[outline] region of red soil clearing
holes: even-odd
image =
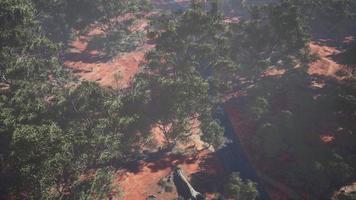
[[[70,43],[71,48],[69,54],[73,55],[72,58],[68,58],[65,62],[65,66],[71,69],[81,80],[97,81],[102,87],[120,88],[124,88],[128,86],[133,78],[140,70],[140,65],[144,60],[144,56],[146,52],[154,48],[154,45],[147,43],[133,51],[121,54],[110,60],[105,60],[102,53],[98,51],[89,49],[88,46],[91,37],[105,34],[105,28],[97,26],[87,34],[80,36]],[[117,177],[113,185],[120,185],[120,188],[123,193],[123,199],[128,200],[145,200],[149,195],[154,195],[160,199],[174,199],[178,197],[176,191],[170,192],[164,192],[162,188],[157,184],[160,179],[171,173],[173,167],[179,165],[189,178],[192,173],[201,172],[212,174],[222,174],[223,171],[216,156],[208,150],[204,150],[193,156],[184,156],[180,157],[168,155],[164,156],[160,159],[151,163],[141,162],[136,172],[134,167],[131,169],[119,171]],[[144,20],[132,27],[132,31],[142,30],[149,24]],[[153,136],[160,145],[164,142],[164,137],[153,129]],[[118,72],[121,79],[114,78]],[[177,2],[183,4],[189,1]],[[119,16],[118,20],[123,20]],[[200,146],[199,142],[195,145]],[[209,197],[213,194],[207,194]],[[114,197],[115,200],[120,197]]]
[[[203,151],[195,156],[189,157],[184,157],[168,155],[153,163],[143,163],[138,172],[125,172],[118,176],[117,182],[119,182],[121,188],[124,192],[123,199],[126,200],[145,200],[148,196],[153,195],[157,197],[157,199],[174,199],[178,197],[178,195],[175,189],[171,192],[166,192],[157,184],[161,178],[165,177],[171,174],[173,166],[180,166],[190,179],[190,175],[199,172],[203,171],[212,174],[220,173],[223,171],[217,166],[213,165],[219,162],[215,157],[211,157],[209,151]],[[209,165],[210,171],[207,172],[203,165],[210,157],[211,159]],[[210,166],[211,163],[213,166]]]
[[[343,53],[335,47],[325,45],[315,42],[311,42],[309,46],[310,46],[311,52],[319,56],[319,60],[311,64],[310,65],[308,72],[311,75],[321,76],[325,77],[334,78],[338,80],[342,80],[351,77],[350,70],[348,67],[338,63],[335,57],[341,53]],[[345,37],[344,41],[342,42],[345,44],[349,44],[353,42],[353,37]],[[343,75],[337,73],[342,72]]]
[[[146,52],[154,48],[154,45],[148,44],[147,43],[133,51],[119,55],[112,59],[108,60],[104,58],[102,53],[96,50],[92,50],[88,49],[88,43],[91,37],[105,34],[102,27],[95,27],[89,33],[83,36],[80,36],[69,44],[72,47],[69,54],[72,55],[64,63],[66,67],[73,69],[74,73],[84,80],[96,81],[101,85],[105,87],[120,88],[126,88],[132,79],[139,71],[139,65],[144,60],[144,56]],[[134,31],[139,31],[144,29],[147,25],[147,21],[143,20],[131,28]],[[130,15],[125,17],[129,20]],[[118,75],[120,79],[114,78]]]
[[[335,140],[335,137],[331,135],[321,135],[320,138],[322,142],[326,144],[331,143]]]
[[[311,65],[309,69],[308,73],[312,75],[318,75],[331,76],[335,77],[335,73],[341,69],[341,68],[342,67],[329,57],[331,56],[341,52],[334,47],[330,47],[321,45],[314,43],[310,43],[310,48],[312,52],[320,56],[320,60],[312,64]]]
[[[194,158],[183,158],[178,159],[169,157],[165,157],[154,163],[142,163],[139,172],[133,173],[134,172],[123,171],[119,174],[117,180],[115,181],[123,192],[123,200],[145,200],[149,195],[154,195],[160,199],[173,199],[178,197],[176,191],[170,192],[164,192],[162,188],[157,184],[159,180],[172,172],[172,167],[178,164],[188,176],[201,170],[202,170],[200,166],[210,155],[208,155],[209,151],[203,151]],[[114,60],[107,62],[103,62],[99,61],[95,62],[77,61],[66,61],[65,64],[70,68],[75,69],[76,74],[82,79],[86,80],[95,81],[106,87],[121,88],[127,87],[132,79],[139,70],[139,65],[144,59],[144,55],[146,51],[153,48],[153,45],[145,45],[145,46],[133,52],[126,53],[120,56],[117,56]],[[87,37],[81,37],[72,43],[76,50],[82,53],[86,53]],[[212,163],[214,166],[209,166],[213,171],[222,167],[217,165],[218,162],[214,156]],[[153,134],[158,143],[163,143],[164,137],[159,134]],[[118,82],[114,76],[118,71],[122,79]],[[95,56],[99,54],[96,52],[89,52],[90,56]],[[217,170],[220,172],[223,170]]]
[[[172,192],[165,192],[163,188],[157,184],[163,178],[171,175],[173,169],[177,166],[179,166],[189,178],[194,173],[200,172],[208,174],[214,177],[218,176],[222,177],[223,173],[223,167],[219,165],[219,161],[215,154],[208,150],[203,150],[196,153],[189,154],[188,152],[193,149],[201,149],[201,141],[193,137],[188,144],[179,144],[181,149],[185,149],[186,155],[175,155],[171,154],[163,155],[157,160],[152,162],[141,162],[137,170],[133,172],[125,171],[119,174],[117,181],[124,192],[123,199],[126,200],[138,199],[137,200],[146,199],[148,196],[153,195],[160,199],[174,199],[178,197],[177,191],[174,188]],[[165,141],[162,129],[158,126],[154,126],[151,131],[153,136],[157,143],[157,146],[163,146]],[[199,134],[199,131],[193,128],[192,133],[195,135]],[[198,122],[193,120],[192,126],[196,126]]]
[[[120,88],[124,88],[128,86],[133,78],[140,70],[139,66],[144,59],[144,54],[155,46],[147,43],[134,51],[119,55],[109,61],[101,58],[101,52],[88,50],[88,42],[92,36],[104,34],[103,30],[98,27],[87,34],[79,37],[70,43],[72,47],[70,53],[76,54],[76,59],[66,60],[65,65],[73,70],[81,79],[95,81],[105,87]],[[181,158],[169,156],[165,156],[159,160],[153,163],[140,163],[139,170],[134,172],[122,171],[118,174],[118,178],[115,182],[120,185],[123,191],[125,200],[141,200],[145,199],[150,195],[154,195],[161,199],[173,199],[177,197],[175,189],[172,193],[163,192],[161,187],[157,185],[159,180],[171,173],[172,167],[178,164],[188,176],[196,172],[203,170],[207,171],[203,164],[209,159],[211,163],[207,165],[212,173],[222,174],[222,169],[216,157],[211,157],[210,151],[204,151],[193,157],[185,157]],[[340,70],[341,66],[331,59],[331,56],[339,52],[336,48],[324,46],[316,43],[311,43],[310,47],[313,53],[320,55],[321,59],[311,65],[308,72],[312,75],[319,75],[336,77],[336,72]],[[248,142],[251,137],[246,129],[243,117],[238,114],[236,106],[228,106],[226,109],[229,115],[235,131],[238,135],[248,155],[252,155]],[[289,191],[282,187],[280,183],[273,180],[271,180],[266,188],[272,199],[288,199],[288,194],[284,194],[283,191]],[[266,75],[282,75],[284,71],[273,70],[266,72]],[[132,28],[136,30],[144,29],[148,22],[144,22]],[[267,167],[260,164],[254,163],[258,171],[262,171]],[[153,3],[164,5],[167,1],[157,0]],[[164,137],[156,135],[158,142],[162,144]],[[322,141],[331,142],[331,138],[321,138]],[[118,80],[114,77],[118,72],[122,79]],[[228,19],[232,22],[238,21],[238,19]],[[180,3],[184,4],[188,1],[182,1]]]

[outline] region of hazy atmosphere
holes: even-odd
[[[253,200],[356,200],[356,0],[0,0],[0,200]]]

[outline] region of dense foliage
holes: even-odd
[[[59,5],[66,5],[73,1],[57,1],[50,3],[26,0],[5,0],[0,2],[1,23],[0,36],[0,72],[1,78],[0,87],[0,147],[0,166],[1,172],[0,191],[2,195],[10,195],[18,198],[31,199],[101,199],[114,191],[111,187],[111,176],[114,166],[128,159],[136,139],[134,134],[130,137],[124,137],[124,133],[128,133],[130,124],[136,120],[131,115],[119,115],[122,102],[118,96],[104,90],[95,83],[85,82],[77,83],[73,81],[68,73],[61,67],[59,57],[60,46],[46,36],[52,37],[51,31],[58,33],[57,29],[45,24],[50,20],[63,20],[53,15],[58,14],[65,17],[74,17],[52,11]],[[78,11],[87,12],[87,8],[75,6],[69,6],[80,10],[71,12],[82,14]],[[38,18],[37,13],[47,12],[46,19]],[[107,6],[116,3],[126,3],[123,1],[106,1],[110,4],[99,4]],[[50,22],[55,26],[67,26],[62,22]],[[98,5],[84,4],[93,9],[97,9]],[[128,12],[132,10],[128,7],[119,5]],[[112,17],[114,13],[108,13],[108,17]],[[67,8],[61,12],[70,12]]]
[[[158,124],[162,129],[168,143],[173,144],[180,140],[186,140],[192,131],[198,125],[191,123],[198,119],[200,123],[198,127],[205,133],[202,139],[213,145],[216,149],[224,145],[223,129],[214,117],[214,111],[216,103],[220,102],[224,92],[231,88],[237,67],[230,58],[226,56],[227,52],[226,44],[227,40],[227,29],[221,17],[213,11],[209,12],[205,12],[199,5],[193,5],[193,9],[190,9],[182,14],[174,16],[164,16],[159,19],[160,23],[155,25],[164,30],[159,35],[156,41],[156,48],[146,55],[147,63],[145,66],[145,72],[138,76],[134,84],[144,85],[143,92],[149,91],[149,99],[147,111],[151,117],[152,122]]]
[[[107,28],[113,28],[118,25],[117,21],[112,18],[129,13],[137,14],[137,11],[141,11],[147,7],[147,2],[143,0],[129,0],[131,1],[124,0],[116,1],[108,0],[110,1],[102,0],[97,1],[83,0],[77,0],[73,1],[69,0],[59,0],[61,1],[53,0],[33,0],[32,2],[33,6],[36,10],[37,19],[41,22],[42,27],[47,37],[57,42],[63,42],[69,39],[74,34],[77,32],[83,32],[87,31],[89,27],[95,23],[101,24]]]
[[[257,67],[266,66],[285,70],[282,76],[261,76],[254,70],[251,74],[260,78],[252,84],[248,84],[245,90],[248,96],[239,98],[240,106],[244,107],[242,114],[249,122],[249,131],[254,133],[249,142],[256,153],[254,157],[255,162],[267,164],[264,174],[274,177],[297,191],[302,191],[312,198],[329,198],[337,188],[355,179],[355,128],[354,124],[355,116],[355,82],[353,77],[342,82],[311,76],[307,73],[308,64],[315,59],[308,49],[309,35],[321,30],[320,26],[330,26],[323,22],[334,23],[328,18],[322,16],[326,14],[339,22],[338,28],[348,29],[347,25],[342,25],[342,19],[347,20],[353,17],[356,8],[353,1],[282,1],[278,4],[272,4],[262,9],[257,8],[258,12],[252,11],[252,18],[246,20],[247,24],[253,24],[258,28],[246,34],[239,34],[241,41],[233,42],[241,47],[241,42],[246,42],[243,48],[236,50],[237,53],[250,49],[254,50],[247,62],[259,59],[260,55],[267,57],[269,62],[257,62]],[[329,145],[322,142],[324,135],[333,137],[333,142]],[[347,51],[342,58],[350,62],[352,51]],[[247,71],[253,70],[254,63],[246,63]],[[316,82],[322,82],[326,85],[321,88],[312,85]],[[260,18],[260,11],[270,13],[265,17]],[[264,23],[253,23],[256,18]],[[335,30],[330,28],[328,33],[332,34]],[[268,21],[272,22],[270,26],[265,25]],[[276,50],[267,51],[274,46]],[[242,28],[245,23],[239,23]],[[273,54],[278,56],[274,60]],[[238,61],[245,61],[241,57]],[[247,79],[252,76],[247,74]],[[263,73],[264,68],[260,68]]]
[[[353,78],[339,82],[311,76],[307,73],[308,65],[318,57],[311,55],[309,48],[310,35],[315,34],[315,31],[325,31],[319,26],[328,27],[338,21],[337,28],[346,27],[342,22],[347,22],[354,17],[355,5],[353,1],[293,1],[283,0],[260,7],[251,7],[250,16],[242,19],[237,23],[223,23],[218,12],[217,4],[211,4],[208,11],[198,3],[178,17],[168,17],[165,30],[158,38],[158,45],[155,51],[150,54],[148,68],[153,72],[150,78],[161,80],[165,77],[175,80],[192,73],[206,82],[207,92],[193,92],[201,97],[206,96],[209,100],[205,107],[219,103],[219,98],[238,85],[239,90],[247,93],[247,97],[241,97],[236,100],[245,108],[242,113],[252,128],[250,142],[256,154],[254,160],[270,166],[264,173],[268,174],[297,191],[303,191],[311,198],[328,198],[339,187],[355,179],[355,124],[355,84]],[[281,69],[284,74],[280,76],[268,76],[265,72],[270,69]],[[325,133],[334,137],[333,145],[327,145],[321,141]],[[354,55],[352,49],[344,53],[344,59],[350,63]],[[314,81],[324,81],[325,86],[321,88],[313,86]],[[205,116],[203,111],[198,112],[190,107],[189,117],[193,112]],[[159,88],[163,83],[156,81],[154,88]],[[192,97],[185,97],[184,101],[189,102]],[[172,105],[185,105],[178,103],[174,100]],[[195,98],[194,102],[203,102]],[[331,34],[336,29],[329,29]],[[199,81],[192,81],[191,86]],[[165,115],[163,119],[170,119]],[[218,86],[214,83],[224,84]],[[170,89],[163,93],[169,93]],[[329,17],[325,17],[326,12]],[[190,91],[183,87],[185,91]]]
[[[263,172],[314,199],[327,198],[339,187],[356,179],[355,123],[356,117],[356,85],[353,77],[343,81],[327,80],[307,74],[307,67],[315,58],[310,52],[308,44],[315,27],[353,19],[355,11],[355,3],[350,0],[296,0],[271,1],[263,6],[245,8],[249,14],[235,22],[228,22],[220,12],[219,1],[212,1],[207,7],[200,1],[192,1],[191,7],[185,11],[163,15],[153,22],[151,35],[156,44],[155,48],[147,53],[142,72],[138,74],[130,87],[125,90],[113,91],[101,88],[97,83],[75,80],[61,65],[63,48],[74,34],[87,32],[93,24],[101,24],[108,33],[102,38],[95,38],[93,46],[99,45],[109,55],[115,55],[119,52],[135,47],[140,34],[130,37],[134,17],[124,22],[112,19],[129,13],[138,16],[148,8],[145,1],[109,0],[92,1],[88,0],[0,0],[0,195],[22,199],[103,199],[120,192],[111,185],[114,172],[126,162],[135,159],[140,146],[153,126],[160,127],[168,147],[187,141],[194,130],[202,132],[201,138],[209,147],[220,148],[225,145],[224,130],[215,114],[231,92],[244,92],[246,96],[235,99],[242,105],[241,112],[250,128],[251,134],[248,142],[255,153],[252,161],[269,165]],[[254,182],[242,180],[237,173],[233,173],[225,186],[223,194],[226,198],[255,199],[258,193]],[[343,54],[348,66],[354,65],[354,47]],[[323,134],[332,135],[333,141],[331,145],[320,142]],[[282,76],[268,76],[265,71],[276,69],[284,71]],[[312,86],[314,81],[323,81],[325,87]],[[222,1],[226,7],[230,2]]]
[[[235,172],[229,176],[229,177],[224,187],[224,197],[228,199],[250,200],[254,200],[258,197],[258,192],[256,188],[256,183],[253,182],[249,180],[244,181],[244,180],[240,178],[239,173]]]

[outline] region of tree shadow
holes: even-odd
[[[338,25],[339,26],[338,28],[334,27],[330,27],[330,25],[326,25],[322,23],[317,23],[312,25],[311,36],[312,41],[316,41],[321,44],[324,45],[332,47],[343,47],[345,38],[351,37],[356,35],[356,27],[352,21],[348,21]]]
[[[195,156],[190,157],[192,156],[187,157],[186,155],[178,154],[171,154],[158,158],[160,159],[154,160],[150,160],[150,163],[147,164],[148,168],[150,168],[152,172],[156,172],[160,170],[166,169],[168,168],[173,169],[177,166],[185,163],[190,164],[195,163],[199,158]]]
[[[165,10],[180,11],[184,10],[188,8],[190,4],[190,1],[183,1],[179,3],[173,0],[168,0],[170,1],[153,1],[153,6],[158,9],[161,10]]]
[[[109,56],[98,54],[92,54],[87,51],[83,51],[85,52],[77,53],[68,53],[63,56],[63,59],[67,61],[77,62],[88,63],[86,64],[95,63],[103,63],[107,62],[111,59]]]
[[[211,193],[222,192],[223,188],[224,179],[225,175],[222,170],[220,171],[216,171],[220,168],[216,165],[218,161],[214,154],[210,153],[212,154],[207,155],[205,159],[199,164],[200,171],[195,173],[191,174],[191,178],[190,178],[192,186],[198,191],[202,193]]]
[[[151,171],[151,172],[155,172],[169,168],[169,169],[173,169],[177,166],[183,164],[191,164],[196,163],[199,158],[197,154],[188,156],[183,154],[172,154],[170,148],[165,148],[152,152],[143,152],[134,158],[128,161],[113,161],[113,166],[120,168],[132,173],[138,173],[142,171],[143,167],[147,166]]]
[[[354,43],[350,45],[346,48],[346,50],[342,52],[331,56],[332,59],[338,63],[343,65],[350,66],[355,66],[356,64],[356,43]]]
[[[152,168],[157,167],[157,168],[157,172],[160,169],[164,169],[165,167],[162,163],[162,160],[166,157],[168,149],[159,149],[161,150],[151,152],[149,151],[144,151],[141,153],[134,155],[130,155],[131,159],[125,161],[119,160],[113,161],[112,165],[118,168],[124,169],[124,170],[135,174],[141,172],[144,166],[149,166],[147,167]],[[167,163],[166,167],[169,167]],[[157,166],[161,166],[161,168],[160,168]]]

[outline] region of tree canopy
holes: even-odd
[[[155,47],[147,53],[140,72],[128,88],[116,91],[100,87],[97,83],[77,80],[62,65],[63,54],[74,35],[88,32],[95,25],[100,25],[108,32],[101,38],[94,38],[109,56],[136,46],[136,38],[142,39],[142,35],[129,36],[132,32],[130,28],[136,16],[141,16],[150,8],[145,0],[102,0],[98,1],[82,0],[0,0],[0,195],[22,199],[98,199],[109,198],[121,191],[112,185],[115,171],[129,161],[135,160],[152,127],[156,126],[161,129],[168,147],[188,140],[195,130],[199,131],[201,139],[216,150],[223,147],[227,142],[217,113],[232,92],[244,92],[235,100],[242,103],[241,113],[246,123],[252,127],[247,142],[255,153],[252,162],[261,162],[271,167],[264,172],[280,179],[297,191],[302,191],[316,199],[329,197],[335,189],[353,180],[356,174],[355,136],[356,86],[354,77],[340,81],[311,76],[307,72],[309,64],[317,59],[309,50],[309,42],[319,26],[340,25],[354,19],[356,7],[353,0],[297,0],[268,1],[265,5],[244,7],[249,14],[234,22],[226,20],[220,6],[230,2],[212,1],[207,5],[200,1],[193,1],[187,10],[161,15],[151,21],[151,34]],[[223,196],[227,198],[244,199],[255,199],[258,195],[255,182],[242,180],[238,173],[233,173],[224,187]],[[333,142],[330,146],[320,141],[325,129],[333,133]],[[352,65],[354,50],[352,46],[344,55],[347,59],[348,65]],[[269,76],[265,73],[272,68],[283,71],[281,76]],[[134,15],[132,19],[123,22],[115,18],[126,15]],[[314,87],[313,82],[322,80],[325,87]]]
[[[111,176],[114,171],[113,162],[122,163],[130,158],[129,154],[133,151],[133,144],[137,138],[123,136],[129,132],[128,126],[135,121],[132,116],[120,116],[121,100],[111,92],[101,88],[98,84],[90,82],[76,82],[71,76],[61,65],[59,54],[61,46],[56,43],[53,33],[65,34],[57,31],[70,19],[72,14],[85,14],[70,9],[80,8],[84,12],[95,12],[88,8],[78,7],[78,5],[90,6],[96,9],[109,9],[104,7],[120,4],[120,9],[132,10],[136,2],[131,1],[126,5],[124,1],[116,1],[108,4],[89,2],[56,1],[50,3],[42,1],[20,0],[6,0],[0,2],[0,20],[2,25],[0,29],[0,87],[0,138],[1,142],[0,153],[1,178],[0,193],[18,198],[33,199],[101,199],[108,196],[114,191],[111,186]],[[85,23],[77,21],[69,26],[73,27]],[[107,13],[109,18],[114,16],[118,13]],[[101,20],[96,14],[95,20]],[[104,10],[99,13],[100,18]],[[79,3],[75,6],[70,4]]]

